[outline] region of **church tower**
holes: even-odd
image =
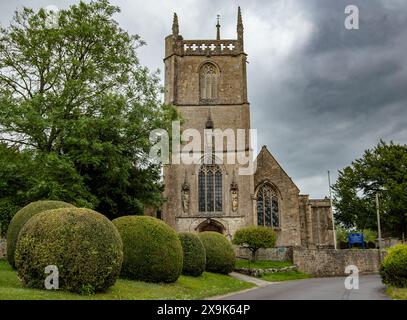
[[[214,146],[207,147],[208,140],[202,142],[202,149],[199,163],[188,164],[182,163],[178,164],[172,163],[164,167],[165,199],[161,217],[178,231],[200,232],[205,231],[217,231],[231,237],[238,228],[256,223],[253,214],[254,197],[253,199],[254,182],[253,175],[241,175],[239,168],[248,167],[237,160],[239,155],[248,157],[249,150],[250,106],[247,97],[246,55],[244,51],[242,15],[239,7],[237,21],[237,39],[222,39],[220,22],[218,15],[216,27],[216,38],[208,40],[186,40],[181,36],[178,18],[174,13],[172,34],[165,38],[165,102],[175,105],[182,118],[181,134],[185,129],[195,129],[203,138],[209,129],[218,129],[225,133],[232,130],[234,137],[231,142],[225,138],[220,144],[222,148],[214,150]],[[237,143],[239,129],[244,129],[244,145]],[[227,157],[235,154],[235,162],[231,164]],[[181,149],[189,142],[185,141],[181,143]],[[207,158],[213,159],[208,164]]]

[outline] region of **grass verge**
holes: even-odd
[[[300,271],[289,271],[285,272],[268,273],[261,276],[261,279],[272,282],[285,281],[290,280],[294,280],[311,278],[311,275],[305,273]]]
[[[277,268],[281,268],[290,266],[294,265],[289,261],[274,261],[262,260],[258,260],[254,262],[250,262],[249,260],[238,259],[236,262],[235,267],[238,268],[251,268],[260,269]]]
[[[388,286],[386,289],[386,294],[391,298],[395,300],[407,300],[407,288],[397,288],[392,286]]]
[[[68,292],[32,289],[24,287],[17,277],[17,274],[5,260],[0,260],[0,300],[145,300],[180,299],[184,300],[197,299],[202,299],[214,296],[222,295],[254,287],[254,284],[238,280],[230,276],[217,274],[206,272],[200,277],[181,276],[175,283],[167,284],[158,284],[119,279],[117,280],[115,285],[103,293],[98,293],[94,295],[86,296]]]

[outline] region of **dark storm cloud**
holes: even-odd
[[[381,138],[401,143],[407,142],[407,2],[403,0],[281,0],[265,1],[240,1],[245,29],[245,49],[248,54],[249,99],[251,103],[252,127],[258,129],[259,147],[265,144],[304,193],[317,197],[328,195],[326,172],[330,169],[335,179],[337,170],[342,168],[361,155],[365,149],[373,147]],[[141,0],[127,1],[111,1],[123,9],[116,17],[121,26],[130,32],[140,34],[149,45],[139,49],[140,61],[152,69],[163,68],[164,38],[171,30],[172,13],[176,11],[179,17],[181,34],[187,39],[214,38],[216,14],[221,14],[221,36],[227,38],[235,37],[237,1],[189,1],[179,0],[169,1],[153,0],[146,2]],[[53,5],[63,8],[76,1],[20,0],[0,3],[0,20],[3,25],[8,23],[15,7],[23,5],[36,8]],[[345,15],[344,10],[347,5],[357,5],[360,11],[360,30],[345,30],[344,25]]]
[[[407,138],[407,72],[406,53],[407,3],[395,2],[390,6],[381,1],[302,1],[302,8],[306,13],[306,17],[312,21],[313,29],[306,44],[291,54],[284,65],[277,66],[278,70],[270,70],[270,80],[256,83],[254,95],[252,90],[251,100],[253,107],[253,124],[258,127],[261,141],[266,144],[301,187],[302,191],[315,196],[327,195],[326,182],[326,170],[335,171],[350,163],[355,157],[359,157],[365,149],[374,146],[380,138],[406,144]],[[356,4],[360,10],[360,29],[351,31],[344,28],[344,8],[349,4]],[[273,77],[273,73],[284,77]]]

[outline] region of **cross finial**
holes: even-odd
[[[172,31],[174,37],[178,37],[179,33],[179,27],[177,14],[174,12],[173,20]]]
[[[220,40],[220,16],[218,13],[217,18],[217,26],[216,24],[217,31],[217,35],[216,39],[219,40]]]

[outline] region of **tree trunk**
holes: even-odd
[[[251,260],[252,262],[256,261],[256,256],[257,250],[251,250]]]

